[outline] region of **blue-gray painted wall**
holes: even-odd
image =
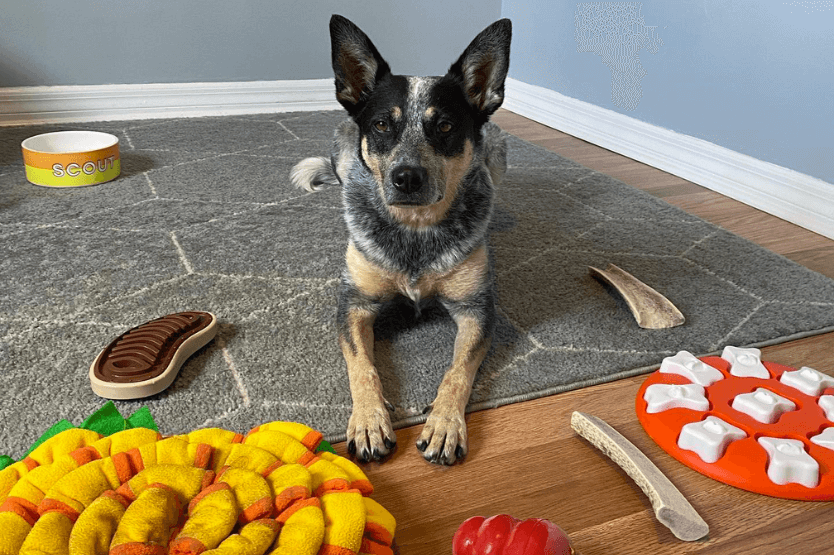
[[[631,36],[597,33],[598,41],[623,41],[619,56],[626,59],[625,46],[642,30],[647,39],[636,54],[645,74],[638,82],[642,93],[636,106],[626,101],[640,95],[632,94],[616,103],[612,93],[613,70],[586,44],[579,53],[576,33],[577,13],[584,13],[585,3],[544,0],[503,0],[502,15],[513,20],[515,30],[510,76],[677,132],[707,140],[733,150],[834,183],[834,2],[813,1],[729,0],[647,0],[638,3],[643,25],[656,29],[641,29],[639,24],[633,26]],[[587,37],[597,18],[579,19]],[[620,66],[618,71],[637,75],[639,66]],[[662,41],[653,54],[650,47]]]
[[[443,74],[477,33],[501,15],[501,0],[422,0],[416,3],[404,0],[99,0],[0,0],[0,87],[160,83],[219,82],[309,79],[331,77],[328,23],[331,13],[339,13],[353,20],[368,33],[397,74]]]
[[[647,43],[637,54],[646,75],[639,81],[642,95],[634,106],[612,102],[612,71],[594,51],[578,52],[575,36],[577,3],[546,0],[313,0],[302,2],[284,0],[0,0],[0,87],[140,83],[167,83],[306,79],[330,77],[327,23],[331,13],[342,13],[365,29],[398,74],[442,74],[479,30],[503,15],[514,20],[514,37],[510,76],[671,130],[676,130],[834,183],[834,93],[834,1],[645,0],[638,13],[663,43],[651,54]]]

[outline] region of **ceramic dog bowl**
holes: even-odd
[[[52,187],[72,187],[94,185],[112,180],[119,176],[120,172],[119,139],[114,135],[93,131],[63,131],[32,136],[21,143],[27,179],[33,184]]]

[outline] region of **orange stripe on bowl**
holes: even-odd
[[[60,164],[63,171],[69,174],[78,171],[83,171],[84,164],[91,162],[96,165],[96,170],[103,171],[112,167],[114,161],[120,158],[119,153],[119,147],[118,143],[113,146],[88,152],[72,153],[46,153],[23,149],[23,157],[25,165],[42,169],[54,169],[55,164]],[[77,167],[70,167],[74,163]]]

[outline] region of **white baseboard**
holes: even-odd
[[[672,131],[584,102],[560,94],[551,90],[508,79],[506,85],[504,108],[538,122],[683,178],[830,238],[834,239],[834,185],[813,177],[739,153],[706,141]]]
[[[341,108],[335,99],[333,78],[325,79],[281,81],[152,84],[75,86],[0,88],[0,126],[95,121],[211,116],[336,109]]]
[[[753,158],[700,139],[681,134],[514,79],[507,79],[504,107],[521,115],[701,185],[830,238],[834,239],[834,185],[789,169]],[[136,119],[190,117],[337,109],[332,79],[313,80],[40,87],[0,88],[0,126]]]

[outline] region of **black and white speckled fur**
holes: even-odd
[[[402,225],[388,212],[374,177],[357,152],[359,128],[351,119],[337,127],[332,156],[340,181],[351,185],[343,188],[344,215],[350,236],[361,252],[385,267],[406,273],[415,279],[427,271],[442,272],[456,265],[485,240],[492,211],[493,177],[499,180],[506,167],[505,144],[499,128],[488,122],[483,129],[483,136],[476,142],[471,167],[444,219],[435,225],[417,229]]]
[[[338,294],[337,320],[340,344],[347,363],[354,408],[347,430],[350,451],[362,461],[384,458],[396,443],[373,359],[373,322],[382,305],[396,295],[409,296],[418,308],[424,296],[437,297],[459,326],[454,359],[442,382],[417,445],[427,460],[450,465],[467,453],[467,437],[464,413],[474,376],[489,346],[495,320],[495,292],[486,246],[494,188],[506,169],[506,145],[499,128],[487,120],[501,104],[508,65],[511,28],[509,20],[498,21],[480,33],[443,77],[409,77],[393,75],[369,38],[347,19],[333,15],[330,26],[337,98],[351,117],[336,128],[331,158],[309,158],[296,165],[290,177],[296,185],[312,191],[324,185],[341,184],[350,241]]]

